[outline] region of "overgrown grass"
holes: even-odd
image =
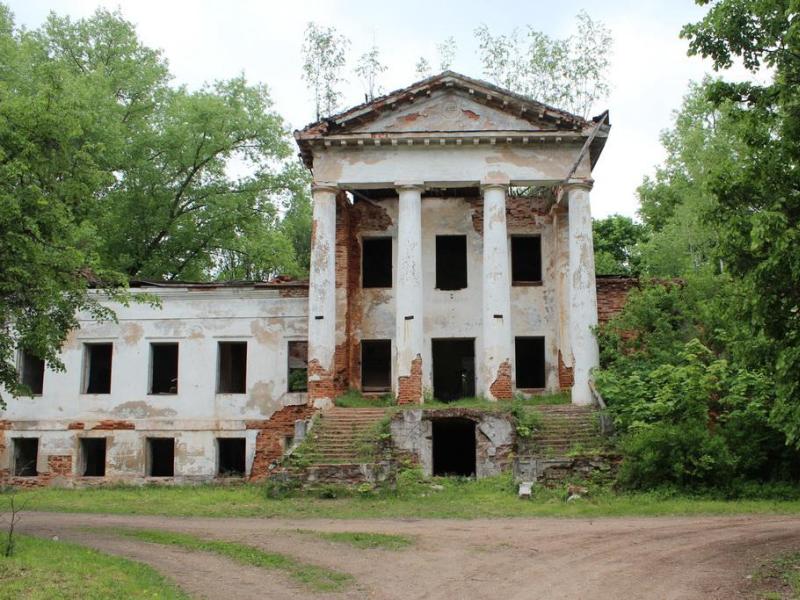
[[[760,588],[759,597],[765,600],[780,600],[787,596],[782,592],[789,592],[793,599],[800,598],[800,552],[792,552],[770,560],[759,568],[753,577],[754,583]],[[775,589],[784,588],[780,592]]]
[[[338,518],[455,518],[464,519],[484,517],[589,517],[624,516],[771,514],[800,514],[800,488],[786,489],[779,498],[726,500],[723,496],[706,495],[688,496],[668,491],[656,491],[645,493],[616,493],[606,488],[590,485],[590,496],[575,502],[565,503],[565,488],[552,490],[537,488],[531,501],[518,500],[510,475],[506,475],[474,481],[451,478],[436,478],[425,482],[415,470],[401,473],[397,491],[378,491],[368,494],[337,495],[332,499],[324,499],[311,495],[268,498],[263,485],[250,484],[233,487],[206,485],[190,487],[165,486],[80,489],[73,490],[49,488],[17,492],[17,498],[27,503],[27,510],[150,515],[232,517]]]
[[[298,529],[294,532],[306,535],[312,535],[328,541],[347,544],[354,547],[362,549],[402,550],[410,546],[414,543],[414,538],[405,535],[361,532],[323,532],[311,530]]]
[[[0,557],[0,599],[9,599],[49,600],[53,598],[110,598],[189,599],[181,590],[149,566],[121,558],[107,555],[82,546],[66,542],[40,539],[21,535],[17,537],[16,553],[10,558]]]
[[[358,390],[351,389],[346,393],[336,398],[334,401],[335,406],[345,408],[376,408],[387,407],[396,405],[396,401],[394,397],[390,392],[377,397],[366,397]]]
[[[300,562],[293,558],[282,554],[264,551],[249,545],[233,542],[203,539],[192,535],[158,530],[147,530],[119,528],[112,530],[116,534],[147,542],[168,545],[173,545],[190,550],[215,553],[240,563],[261,568],[279,570],[284,572],[296,581],[315,591],[341,591],[354,582],[352,576],[346,573],[339,572],[315,565]]]

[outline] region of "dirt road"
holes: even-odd
[[[299,598],[444,599],[545,599],[712,598],[725,599],[750,597],[746,577],[760,561],[786,550],[800,550],[800,519],[774,516],[684,518],[544,519],[420,520],[360,520],[213,519],[26,513],[18,528],[24,533],[70,540],[147,563],[175,581],[195,598]],[[345,593],[313,595],[278,572],[242,566],[223,558],[80,530],[85,526],[119,526],[158,528],[247,543],[354,575],[357,583]],[[399,551],[358,549],[298,533],[296,529],[324,531],[357,531],[407,534],[416,537],[415,546]]]

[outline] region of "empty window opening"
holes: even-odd
[[[151,394],[177,394],[178,390],[178,361],[179,351],[177,343],[160,343],[151,345]]]
[[[305,341],[288,341],[288,392],[307,392],[307,369],[308,343]]]
[[[20,382],[27,387],[32,395],[41,395],[43,391],[44,365],[44,361],[27,351],[23,350],[20,354]]]
[[[538,283],[542,281],[541,246],[541,238],[538,236],[512,236],[511,241],[512,263],[512,282],[515,284],[523,284]]]
[[[245,474],[246,438],[217,438],[219,463],[218,474],[221,477],[243,477]]]
[[[515,354],[516,388],[545,388],[545,339],[541,337],[516,337],[515,342]]]
[[[432,344],[434,398],[446,402],[475,396],[475,366],[474,339],[433,339]]]
[[[148,453],[147,460],[147,475],[151,477],[174,477],[174,465],[175,443],[174,438],[147,438],[147,445]]]
[[[246,385],[247,349],[247,342],[219,342],[218,347],[219,360],[218,361],[218,393],[229,393],[234,394],[246,392]]]
[[[82,466],[82,475],[88,477],[100,477],[105,476],[106,454],[107,442],[106,438],[81,438],[80,443]]]
[[[113,344],[109,343],[93,343],[85,345],[84,393],[91,394],[108,394],[111,390],[112,356],[113,352]]]
[[[475,423],[469,419],[457,418],[434,419],[432,425],[433,441],[433,476],[453,475],[460,476],[474,476],[476,472],[476,448]]]
[[[13,472],[15,476],[24,477],[32,477],[37,475],[38,446],[39,438],[13,438]]]
[[[292,435],[288,435],[283,437],[283,449],[285,453],[287,451],[293,446],[294,442],[294,436]]]
[[[392,238],[385,237],[383,238],[363,238],[362,243],[362,288],[392,288]]]
[[[361,345],[361,382],[363,391],[387,391],[391,389],[391,340],[362,340]]]
[[[443,235],[436,237],[436,288],[442,290],[455,290],[467,288],[467,269],[466,236],[462,235]]]

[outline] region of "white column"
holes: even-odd
[[[308,323],[309,401],[320,407],[328,406],[334,397],[333,385],[336,320],[335,276],[336,199],[337,188],[331,184],[316,184],[312,187],[313,207],[309,285]]]
[[[589,387],[590,370],[599,365],[599,349],[593,329],[598,325],[592,226],[589,196],[593,181],[589,180],[570,181],[565,187],[568,199],[569,255],[568,285],[570,314],[569,319],[569,329],[570,345],[573,357],[573,374],[572,403],[582,405],[592,404],[592,396]]]
[[[422,383],[421,379],[423,348],[423,300],[421,222],[421,195],[423,188],[420,184],[404,184],[397,183],[399,199],[398,224],[397,273],[395,294],[396,300],[396,375],[398,379],[397,394],[399,403],[422,402]]]
[[[483,308],[482,312],[483,336],[483,355],[481,361],[482,378],[484,387],[483,394],[491,400],[512,398],[511,382],[512,354],[511,313],[510,300],[509,247],[506,223],[506,196],[507,184],[489,184],[483,186],[483,267],[482,288]]]

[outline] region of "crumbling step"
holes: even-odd
[[[539,423],[537,429],[521,450],[521,454],[543,457],[562,457],[582,448],[588,450],[603,448],[605,444],[605,438],[601,435],[596,414],[591,407],[583,407],[571,405],[548,405],[534,407],[539,416]]]
[[[310,436],[308,455],[314,465],[323,465],[329,461],[340,464],[346,461],[357,463],[360,457],[364,440],[377,425],[386,415],[385,409],[362,408],[343,408],[335,407],[322,413]]]

